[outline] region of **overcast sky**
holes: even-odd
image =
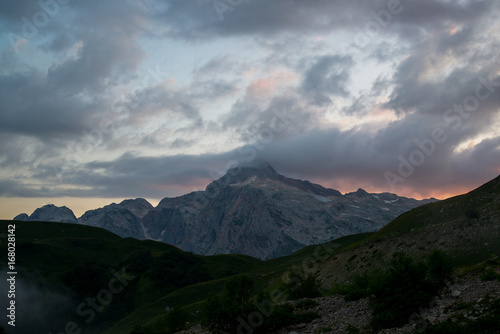
[[[236,163],[265,159],[282,175],[314,181],[347,193],[360,187],[372,192],[388,191],[407,196],[443,198],[470,190],[500,174],[500,1],[389,0],[381,1],[216,0],[120,1],[17,0],[0,2],[0,218],[9,218],[47,203],[66,204],[79,216],[83,211],[126,198],[143,197],[153,201],[202,189]]]

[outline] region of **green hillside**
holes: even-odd
[[[421,228],[442,223],[453,224],[459,224],[466,221],[477,220],[491,220],[498,217],[498,212],[500,209],[500,176],[469,193],[419,207],[409,211],[401,215],[372,236],[372,239],[387,237],[398,233],[402,233]]]
[[[353,243],[339,254],[329,259],[321,266],[322,276],[329,285],[346,280],[355,275],[386,267],[389,263],[391,255],[395,252],[405,252],[416,258],[422,258],[427,254],[436,249],[443,251],[449,256],[455,266],[470,266],[486,260],[493,254],[500,254],[500,176],[468,193],[437,202],[424,205],[404,213],[380,230],[363,240]]]
[[[103,229],[74,224],[45,222],[0,221],[0,231],[7,231],[7,224],[16,223],[16,264],[20,279],[25,280],[30,284],[38,286],[48,286],[55,290],[64,290],[75,306],[88,297],[96,296],[101,289],[107,288],[115,273],[124,271],[129,277],[134,277],[122,292],[113,296],[113,303],[95,316],[97,320],[101,316],[107,321],[93,321],[88,327],[97,331],[102,331],[104,325],[116,322],[128,313],[151,303],[175,290],[191,284],[213,280],[259,268],[263,265],[261,261],[247,256],[233,255],[224,255],[209,257],[195,255],[163,243],[151,241],[141,241],[130,238],[123,239]],[[6,254],[6,238],[1,238],[0,246],[1,254]],[[0,259],[0,266],[6,267],[6,255]]]

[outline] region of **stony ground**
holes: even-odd
[[[433,301],[429,307],[415,310],[418,315],[413,322],[401,328],[386,329],[378,333],[383,334],[408,333],[421,333],[429,323],[434,324],[449,319],[456,322],[460,322],[464,319],[475,319],[485,312],[485,302],[500,298],[500,281],[496,280],[490,281],[482,281],[479,277],[472,274],[465,274],[454,278],[454,283],[450,283],[440,297]],[[280,329],[277,333],[282,334],[319,334],[364,333],[371,319],[371,310],[367,298],[356,301],[346,302],[342,296],[334,295],[313,299],[319,304],[311,309],[319,313],[320,317],[309,323],[295,325]],[[207,333],[199,325],[181,333],[186,334],[190,333],[197,334]]]

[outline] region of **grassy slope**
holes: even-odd
[[[29,273],[36,273],[36,277],[58,284],[71,282],[75,278],[80,282],[71,288],[81,294],[81,300],[89,296],[94,297],[97,291],[93,292],[92,288],[85,285],[86,280],[99,281],[93,285],[96,289],[105,288],[110,278],[108,270],[126,267],[125,271],[138,277],[131,292],[133,300],[132,310],[105,332],[108,333],[126,333],[136,326],[162,317],[165,313],[165,307],[196,305],[205,299],[208,293],[216,293],[222,291],[226,278],[232,275],[245,272],[257,281],[257,288],[264,288],[273,282],[279,282],[283,273],[295,264],[302,265],[305,259],[314,259],[315,253],[324,255],[326,251],[324,247],[318,251],[317,246],[309,246],[286,257],[264,262],[248,256],[234,255],[200,256],[188,253],[166,244],[158,242],[119,237],[103,229],[75,224],[44,222],[26,222],[16,221],[17,267],[29,268]],[[179,287],[170,286],[167,279],[166,286],[158,287],[151,279],[151,265],[143,272],[137,272],[132,269],[137,263],[130,263],[130,257],[149,251],[153,258],[158,258],[163,254],[167,254],[171,257],[182,256],[183,261],[196,261],[193,266],[207,271],[210,279],[197,283]],[[352,243],[365,238],[371,234],[362,234],[346,237],[330,242],[327,248],[335,252]],[[94,273],[107,272],[100,280],[93,277],[87,278],[75,273],[82,269],[86,271],[92,269]],[[0,231],[7,231],[7,225],[13,221],[0,221]],[[0,248],[4,254],[6,244],[0,242]],[[3,256],[0,260],[0,266],[6,262]]]
[[[493,254],[500,254],[500,177],[499,177],[468,193],[416,208],[401,215],[380,230],[364,240],[354,243],[340,254],[331,258],[321,267],[323,279],[330,282],[339,281],[344,281],[354,274],[358,274],[378,268],[386,266],[393,252],[403,251],[417,258],[424,256],[435,249],[441,249],[449,255],[456,266],[470,266],[486,260]]]
[[[199,283],[176,290],[165,296],[142,308],[138,309],[127,316],[103,333],[104,334],[126,333],[131,330],[137,325],[144,324],[149,324],[152,328],[156,328],[157,324],[162,324],[166,315],[165,308],[168,307],[185,306],[188,310],[194,310],[199,309],[200,303],[211,293],[221,293],[228,277],[222,279]],[[277,287],[281,280],[282,274],[295,265],[301,266],[312,262],[310,260],[315,258],[315,254],[319,254],[321,258],[328,249],[336,253],[353,243],[366,238],[373,233],[364,233],[337,239],[325,244],[323,248],[317,249],[318,245],[309,246],[284,257],[267,261],[259,268],[250,269],[246,274],[250,276],[256,283],[256,290]],[[207,257],[210,260],[228,257],[219,255]],[[195,316],[194,320],[198,320]]]
[[[106,288],[111,277],[110,269],[119,270],[125,266],[126,272],[138,277],[115,300],[122,302],[119,297],[123,297],[125,302],[129,303],[128,308],[134,310],[143,308],[147,310],[147,306],[178,288],[200,280],[211,280],[263,267],[262,261],[247,256],[227,255],[204,257],[185,252],[175,247],[159,242],[122,238],[103,229],[75,224],[40,222],[0,221],[0,233],[7,231],[7,224],[16,223],[16,261],[19,272],[28,277],[33,277],[37,280],[42,279],[53,285],[67,284],[76,293],[78,300],[83,300],[87,297],[94,297],[100,289]],[[155,283],[153,279],[155,273],[153,261],[159,261],[162,256],[167,259],[175,259],[178,263],[167,263],[167,270],[165,276]],[[136,254],[152,254],[152,260],[149,265],[131,260]],[[0,254],[6,254],[6,239],[0,238]],[[192,269],[175,272],[176,264]],[[0,267],[5,266],[6,256],[0,258]],[[143,271],[132,269],[138,265],[146,266]],[[125,294],[130,294],[129,299],[125,301]],[[82,273],[90,273],[85,277]]]
[[[401,215],[372,236],[372,239],[383,238],[400,233],[409,232],[414,229],[419,229],[445,222],[451,224],[462,222],[468,219],[478,219],[490,213],[495,210],[500,210],[500,176],[467,194],[457,196],[441,201],[425,205],[411,210]]]

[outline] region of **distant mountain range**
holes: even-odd
[[[264,259],[275,258],[289,254],[308,245],[321,243],[347,235],[378,230],[403,213],[420,205],[436,201],[435,199],[417,200],[389,193],[371,194],[361,189],[355,192],[342,195],[339,191],[306,181],[289,178],[278,174],[268,163],[230,169],[226,175],[208,185],[205,191],[194,192],[175,198],[163,198],[156,208],[144,199],[132,199],[87,212],[77,219],[69,208],[47,205],[36,210],[32,215],[20,214],[13,220],[32,221],[46,221],[76,223],[103,228],[120,236],[161,241],[191,252],[204,255],[223,254],[242,254]]]

